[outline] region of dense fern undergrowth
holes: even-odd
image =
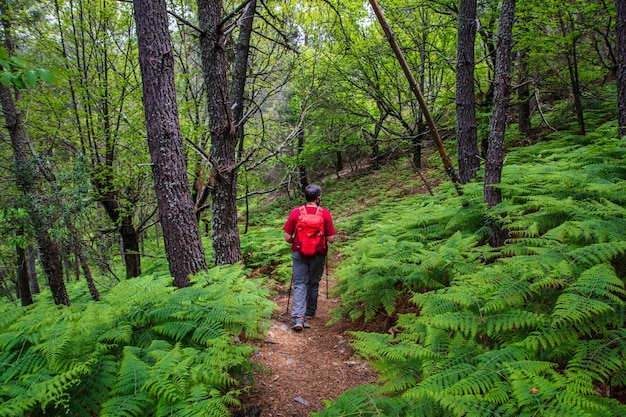
[[[60,308],[54,305],[50,297],[42,294],[29,308],[18,308],[10,303],[0,304],[0,416],[158,416],[229,416],[230,408],[237,405],[243,378],[253,378],[252,348],[244,343],[246,338],[263,337],[269,325],[268,319],[275,305],[269,301],[267,292],[257,280],[248,279],[241,265],[218,267],[194,277],[192,287],[175,290],[166,262],[158,260],[138,278],[121,282],[95,303],[84,293],[84,285],[71,287],[73,304],[69,307]]]
[[[626,232],[626,143],[616,139],[615,123],[604,125],[584,137],[559,133],[533,145],[511,151],[504,167],[502,188],[504,203],[488,211],[482,200],[482,181],[466,185],[460,197],[449,183],[441,186],[435,196],[412,196],[391,204],[380,205],[350,219],[348,226],[361,237],[349,241],[343,251],[351,254],[340,265],[337,292],[344,300],[333,321],[345,317],[368,321],[383,313],[397,320],[392,331],[384,333],[354,332],[354,348],[380,372],[380,384],[354,387],[316,416],[409,416],[413,417],[462,416],[517,416],[592,417],[626,416],[626,330],[625,326]],[[491,223],[497,223],[510,232],[507,244],[495,250],[487,244]],[[409,298],[410,304],[397,304]]]

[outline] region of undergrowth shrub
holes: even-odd
[[[380,208],[379,223],[366,225],[367,237],[350,242],[348,250],[354,253],[340,268],[338,290],[344,302],[335,319],[344,315],[367,320],[382,312],[399,315],[393,332],[384,334],[354,332],[354,348],[380,372],[381,385],[354,388],[316,415],[321,417],[357,415],[386,416],[562,416],[609,417],[626,415],[626,343],[625,314],[626,196],[626,171],[623,165],[626,149],[622,141],[611,139],[615,129],[603,125],[585,137],[556,135],[548,141],[510,152],[502,177],[503,203],[487,211],[482,202],[482,188],[479,182],[464,186],[464,196],[456,196],[448,183],[437,196],[408,198],[391,207]],[[489,229],[484,226],[494,220],[509,231],[510,238],[503,248],[493,249],[486,245]],[[403,294],[410,296],[419,313],[397,312],[394,302]]]
[[[240,265],[217,267],[192,277],[192,286],[175,290],[165,262],[161,262],[147,269],[141,277],[121,282],[96,302],[74,296],[72,306],[60,308],[43,295],[31,306],[22,308],[6,303],[0,306],[0,416],[70,415],[75,416],[230,416],[229,407],[238,403],[237,397],[243,387],[240,382],[244,376],[252,377],[251,347],[245,344],[245,338],[263,337],[274,304],[268,301],[266,292],[257,281],[248,279]]]

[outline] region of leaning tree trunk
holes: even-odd
[[[6,122],[11,138],[16,164],[16,181],[23,191],[26,202],[26,209],[29,214],[30,219],[41,254],[44,271],[48,279],[53,298],[57,305],[70,305],[70,301],[64,284],[63,271],[60,252],[48,232],[48,227],[45,223],[44,216],[40,211],[37,202],[38,198],[34,182],[35,174],[30,164],[27,151],[28,145],[23,133],[24,126],[18,113],[10,91],[5,85],[0,85],[0,98]]]
[[[213,162],[212,173],[213,187],[211,191],[212,237],[215,265],[232,264],[242,260],[238,225],[236,200],[237,194],[237,177],[236,154],[237,139],[235,125],[229,99],[226,72],[227,65],[224,47],[225,37],[224,29],[221,24],[222,12],[222,0],[197,0],[199,22],[201,31],[200,44],[204,82],[207,94],[207,105],[210,122],[211,142],[211,154]]]
[[[55,243],[49,235],[44,215],[37,201],[39,200],[35,185],[35,173],[31,166],[28,154],[29,146],[25,131],[25,127],[17,108],[11,90],[0,83],[0,101],[11,140],[15,159],[15,178],[25,197],[26,206],[40,251],[43,269],[48,279],[51,292],[56,305],[70,305],[70,301],[68,296],[63,278],[63,271],[60,253]],[[7,17],[6,8],[6,2],[2,1],[0,7],[5,38],[5,45],[10,54],[14,52],[11,33],[11,24]]]
[[[494,81],[494,108],[491,120],[487,156],[485,167],[484,200],[490,209],[502,201],[501,190],[495,186],[500,185],[504,156],[504,142],[510,94],[511,51],[513,22],[515,14],[515,0],[503,0],[501,4],[501,12],[496,52],[496,63]],[[506,232],[495,222],[492,226],[493,233],[491,245],[495,247],[502,246],[506,237]]]
[[[174,56],[168,26],[167,6],[165,0],[134,0],[134,12],[137,29],[139,60],[142,77],[144,110],[154,183],[159,210],[159,214],[170,271],[174,279],[174,285],[179,288],[185,287],[190,284],[189,276],[207,268],[206,261],[189,187],[183,150],[182,137],[179,123],[174,80]]]
[[[458,42],[456,72],[456,129],[459,177],[459,182],[464,185],[476,177],[476,174],[480,167],[477,133],[477,127],[475,105],[474,78],[475,63],[474,58],[476,31],[476,16],[477,0],[461,0],[459,5],[458,28]]]
[[[622,139],[626,134],[626,0],[615,0],[616,8],[616,25],[617,55],[618,66],[617,64],[617,105],[618,113],[619,135]]]

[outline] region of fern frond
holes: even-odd
[[[591,340],[577,342],[575,354],[568,363],[568,370],[577,372],[583,375],[590,377],[595,381],[606,383],[610,381],[612,376],[617,373],[626,369],[626,362],[620,345],[618,349],[601,340]]]
[[[609,263],[617,259],[626,253],[626,240],[609,242],[591,244],[584,247],[571,250],[568,254],[575,262],[583,267],[591,267],[598,264]]]

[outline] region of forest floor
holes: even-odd
[[[330,327],[325,324],[332,318],[332,310],[340,302],[339,297],[333,297],[333,287],[336,281],[332,276],[332,266],[329,270],[330,278],[324,275],[320,284],[318,308],[315,318],[309,321],[311,327],[297,333],[291,329],[292,319],[287,309],[291,307],[288,290],[282,290],[272,298],[279,307],[274,311],[267,338],[252,344],[258,348],[254,355],[255,361],[265,366],[270,373],[258,373],[252,390],[242,398],[242,410],[232,414],[236,417],[307,417],[312,412],[322,411],[325,407],[323,400],[335,400],[347,389],[363,384],[376,382],[377,375],[362,358],[356,356],[350,345],[349,331],[356,330],[379,331],[377,323],[368,323],[367,330],[362,322],[357,323],[345,318]],[[326,293],[327,278],[330,297]]]

